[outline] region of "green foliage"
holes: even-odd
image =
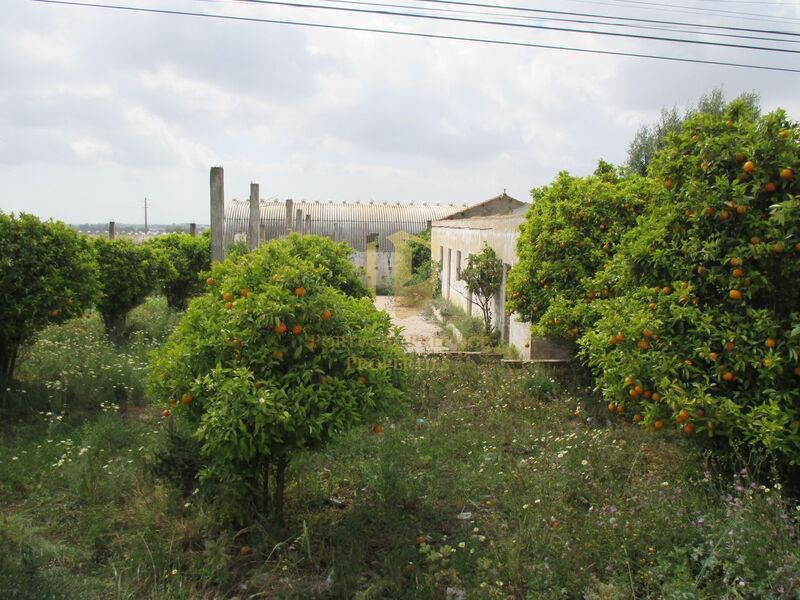
[[[751,104],[744,100],[732,102],[721,115],[698,113],[686,119],[680,133],[669,136],[662,151],[654,159],[650,170],[667,191],[668,201],[651,205],[635,229],[626,234],[614,259],[598,274],[595,283],[617,297],[598,305],[599,322],[580,342],[584,356],[596,374],[607,401],[621,405],[627,414],[640,413],[648,427],[659,421],[677,429],[715,439],[734,438],[762,447],[797,464],[800,460],[800,408],[797,403],[800,337],[800,288],[792,283],[800,280],[800,190],[796,174],[800,172],[799,127],[780,110],[757,119]]]
[[[518,313],[520,318],[532,322],[534,334],[576,338],[584,328],[591,326],[595,317],[591,304],[593,300],[608,296],[608,286],[593,286],[590,282],[596,271],[610,260],[622,235],[635,225],[637,217],[646,206],[659,198],[656,184],[650,180],[636,176],[619,179],[610,166],[601,161],[596,174],[588,177],[574,177],[563,171],[553,184],[532,191],[534,202],[529,210],[518,241],[517,253],[520,259],[509,274],[507,307]]]
[[[481,252],[468,255],[467,266],[460,272],[459,279],[465,282],[466,288],[472,295],[472,302],[481,309],[484,323],[484,334],[489,335],[492,331],[492,305],[501,286],[503,277],[503,263],[497,257],[493,247],[485,246]]]
[[[160,253],[155,253],[150,245],[136,245],[131,240],[124,238],[109,240],[105,238],[94,238],[92,242],[96,252],[103,294],[97,306],[108,332],[118,336],[123,333],[127,315],[132,309],[141,304],[154,287],[167,266]]]
[[[720,88],[715,88],[708,94],[702,96],[695,106],[688,109],[683,119],[679,116],[676,106],[670,109],[662,108],[658,123],[651,126],[641,126],[629,146],[625,167],[629,172],[643,176],[647,174],[650,163],[656,154],[666,145],[668,136],[681,131],[684,120],[700,113],[718,117],[725,112],[726,104],[724,94]],[[754,93],[743,93],[736,100],[747,106],[753,116],[757,116],[759,111],[759,96]]]
[[[97,299],[98,287],[97,269],[91,249],[85,238],[60,222],[43,222],[31,215],[22,214],[17,217],[0,211],[0,287],[6,300],[0,304],[0,380],[10,379],[13,374],[19,350],[35,332],[52,322],[60,322],[80,314]]]
[[[202,273],[210,269],[210,236],[205,235],[195,236],[179,233],[174,233],[149,240],[145,244],[161,255],[161,262],[165,265],[161,277],[161,287],[170,307],[176,310],[185,310],[189,298],[202,292],[204,284],[201,277]]]
[[[245,256],[214,267],[208,293],[193,300],[174,334],[154,357],[151,382],[155,396],[193,425],[205,459],[203,476],[228,483],[247,507],[260,492],[265,506],[271,469],[276,468],[276,513],[280,515],[283,475],[287,461],[299,450],[320,445],[338,433],[362,421],[369,413],[398,399],[401,374],[397,362],[403,355],[398,332],[392,328],[387,314],[376,311],[369,298],[353,298],[331,284],[332,280],[346,289],[366,293],[353,268],[337,270],[346,255],[346,247],[309,236],[293,236],[284,240],[276,240]]]

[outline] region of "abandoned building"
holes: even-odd
[[[502,341],[516,348],[523,359],[563,360],[569,358],[568,350],[541,338],[531,339],[531,323],[519,320],[515,315],[507,315],[504,307],[506,299],[506,282],[509,271],[518,261],[516,249],[520,228],[530,205],[504,194],[449,215],[432,223],[431,251],[434,259],[439,264],[442,295],[452,303],[464,309],[467,314],[475,315],[477,309],[463,281],[459,279],[462,268],[466,267],[469,256],[482,251],[485,246],[491,246],[503,264],[503,277],[501,287],[491,306],[492,322],[500,333]]]

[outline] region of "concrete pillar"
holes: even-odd
[[[224,259],[224,236],[225,232],[224,197],[224,172],[222,167],[212,167],[210,171],[210,192],[211,224],[211,258],[212,262],[222,262]]]
[[[367,287],[374,295],[377,287],[377,274],[378,264],[377,260],[378,240],[378,233],[371,233],[366,236],[365,268],[367,280]]]
[[[305,221],[303,229],[303,233],[306,234],[310,234],[311,232],[311,216],[310,214],[306,214],[305,219]]]
[[[115,222],[110,220],[108,230],[108,239],[112,240],[115,239],[116,235],[115,226]]]
[[[196,223],[190,223],[189,226],[189,233],[192,237],[196,236],[197,232],[197,227]]]
[[[251,251],[256,249],[259,245],[259,225],[260,217],[259,194],[259,184],[255,183],[250,183],[249,211],[248,232],[247,236],[248,240],[248,246]]]
[[[303,233],[302,228],[303,222],[302,217],[303,213],[302,209],[296,209],[295,221],[294,226],[294,230],[298,232],[302,235]]]
[[[285,232],[287,236],[292,230],[293,203],[292,199],[290,198],[286,200],[286,221]]]

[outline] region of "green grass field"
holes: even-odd
[[[376,418],[384,433],[374,433],[372,421],[346,433],[329,446],[304,454],[289,467],[285,526],[263,521],[256,515],[224,515],[216,500],[225,486],[201,490],[190,480],[181,488],[155,476],[153,465],[170,440],[159,409],[145,398],[143,380],[147,349],[157,346],[172,321],[162,302],[151,301],[132,317],[132,342],[123,348],[113,346],[94,319],[46,330],[31,347],[20,368],[21,383],[3,391],[4,415],[0,433],[0,598],[84,598],[364,598],[800,598],[800,510],[768,462],[747,454],[724,462],[712,460],[712,451],[675,432],[652,432],[613,420],[581,376],[570,369],[550,372],[450,362],[428,363],[410,373],[406,404]],[[192,461],[192,445],[185,445],[186,461]]]

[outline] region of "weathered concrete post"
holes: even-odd
[[[114,220],[109,222],[108,233],[108,239],[112,240],[115,239],[116,235],[115,228],[115,224]]]
[[[367,280],[367,286],[374,295],[376,293],[377,285],[377,274],[378,264],[377,260],[378,242],[378,233],[370,233],[366,235],[365,252],[365,268]]]
[[[310,214],[306,214],[305,218],[305,222],[303,230],[304,235],[305,234],[310,234],[311,232],[311,216]]]
[[[195,222],[189,224],[189,234],[193,237],[195,237],[197,233],[197,226]]]
[[[286,228],[285,232],[287,236],[290,234],[292,230],[293,203],[292,199],[288,198],[286,201]]]
[[[302,227],[303,222],[302,217],[303,213],[302,209],[297,209],[296,211],[294,227],[294,231],[299,232],[301,236],[303,234]]]
[[[222,262],[224,259],[224,230],[225,226],[224,203],[224,172],[222,167],[212,167],[210,171],[210,197],[211,219],[211,258],[212,262]]]
[[[259,195],[259,184],[255,183],[251,183],[250,188],[249,214],[248,241],[248,246],[251,251],[259,247],[259,224],[260,218]]]

